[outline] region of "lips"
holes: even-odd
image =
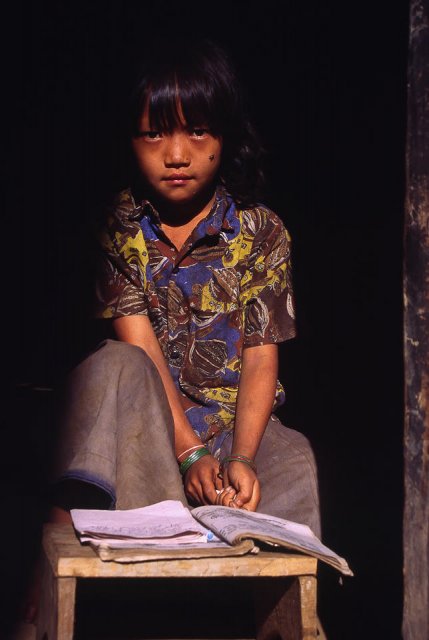
[[[186,174],[179,173],[175,173],[164,177],[163,180],[170,181],[186,181],[191,180],[191,176],[190,176]]]

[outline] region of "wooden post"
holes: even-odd
[[[429,636],[429,0],[411,0],[408,81],[408,119],[406,165],[407,190],[406,195],[404,259],[404,329],[405,409],[404,458],[405,468],[404,543],[404,605],[402,631],[404,640],[427,640]]]
[[[316,607],[317,589],[316,576],[297,576],[289,580],[271,581],[264,590],[255,588],[255,612],[257,631],[255,640],[315,640],[317,636],[317,626]]]

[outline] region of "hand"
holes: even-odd
[[[185,494],[190,500],[199,504],[215,504],[217,496],[216,489],[222,489],[222,480],[218,477],[219,469],[219,461],[210,455],[206,455],[192,464],[186,472],[184,478],[184,482]]]
[[[259,482],[255,473],[249,466],[241,462],[233,461],[228,463],[223,472],[223,483],[224,489],[217,495],[216,504],[238,508],[242,508],[251,511],[255,511],[259,503],[261,495]]]

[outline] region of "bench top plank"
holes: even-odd
[[[282,577],[302,575],[317,575],[317,559],[299,553],[268,552],[262,551],[257,554],[249,554],[242,556],[215,557],[191,559],[173,559],[123,563],[102,561],[91,547],[80,543],[72,526],[65,524],[47,524],[44,529],[43,542],[44,549],[55,575],[59,577],[94,578],[147,578],[152,577],[167,578],[238,577]]]

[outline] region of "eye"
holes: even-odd
[[[143,138],[147,140],[157,140],[161,138],[163,134],[159,131],[153,130],[145,130],[147,131],[143,131],[139,132],[138,136],[139,138]]]
[[[191,136],[195,138],[201,138],[208,134],[210,130],[206,127],[193,127],[190,131]]]

